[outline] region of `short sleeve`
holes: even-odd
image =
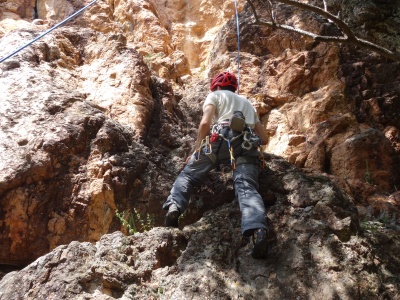
[[[254,124],[257,124],[255,123],[260,122],[258,115],[257,110],[253,107],[255,113],[254,116],[255,114],[254,120]]]
[[[209,93],[207,96],[205,101],[203,105],[203,110],[204,112],[204,108],[208,105],[213,105],[217,107],[217,103],[216,99],[217,100],[213,93]]]

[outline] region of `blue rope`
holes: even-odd
[[[49,33],[55,29],[61,26],[67,22],[71,19],[79,14],[85,10],[90,6],[94,4],[97,0],[94,0],[87,5],[63,21],[54,26],[50,29],[37,37],[28,43],[0,60],[0,63],[4,62],[4,61],[18,53],[18,52],[22,50],[41,38]]]
[[[238,64],[238,95],[240,92],[240,36],[239,23],[238,8],[237,4],[237,0],[234,0],[235,5],[236,19],[237,34],[238,50],[237,62]]]

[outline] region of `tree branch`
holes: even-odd
[[[302,3],[298,1],[292,0],[274,0],[281,3],[282,3],[300,8],[305,10],[314,12],[332,21],[335,25],[339,27],[345,36],[349,37],[350,38],[355,38],[354,34],[347,24],[338,18],[334,15],[323,9],[313,5]]]
[[[249,5],[252,11],[254,17],[256,21],[256,23],[259,22],[259,18],[256,10],[254,5],[253,4],[251,0],[247,0],[247,2]]]
[[[273,23],[276,23],[276,20],[274,11],[272,2],[269,0],[267,0],[269,12],[270,13],[270,17]]]
[[[384,57],[400,63],[400,54],[368,41],[357,37],[345,22],[344,22],[337,17],[323,9],[318,7],[293,0],[274,0],[277,2],[301,8],[307,11],[311,11],[332,21],[342,32],[344,36],[326,36],[317,34],[284,24],[277,24],[275,18],[271,21],[261,20],[256,10],[254,3],[250,0],[246,0],[252,10],[255,20],[254,25],[267,26],[274,28],[278,28],[283,30],[297,33],[311,38],[317,41],[341,43],[344,44],[349,44],[370,50]],[[271,12],[271,16],[274,16],[272,5],[269,0],[258,0],[262,2],[267,1],[270,3]]]

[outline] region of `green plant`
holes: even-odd
[[[368,160],[366,160],[366,170],[364,175],[365,179],[366,182],[370,184],[374,184],[373,183],[371,175],[371,172],[370,174],[369,169]]]
[[[379,223],[380,221],[383,225],[387,226],[385,225],[388,225],[391,219],[389,215],[385,214],[383,216],[379,218]]]
[[[376,222],[367,220],[363,220],[360,225],[364,230],[369,231],[375,233],[382,227],[382,224],[380,222]]]
[[[149,213],[146,214],[146,218],[147,219],[143,220],[138,212],[134,209],[135,214],[136,212],[137,218],[141,226],[141,228],[143,231],[147,231],[151,230],[154,226],[154,215],[150,215]]]
[[[164,293],[164,288],[162,287],[158,287],[157,292],[158,295],[163,295]]]
[[[391,218],[387,215],[383,215],[383,216],[379,218],[376,220],[372,220],[368,218],[365,218],[360,224],[360,225],[364,230],[369,231],[375,233],[380,230],[384,229],[390,222]]]
[[[121,223],[127,230],[130,235],[134,234],[134,233],[147,231],[151,230],[154,226],[154,215],[147,214],[145,219],[143,219],[140,213],[134,208],[133,211],[135,213],[127,213],[124,211],[120,214],[117,209],[115,213],[115,214]],[[139,227],[137,225],[138,223]]]
[[[154,300],[155,299],[164,298],[164,288],[162,287],[157,287],[157,289],[154,289],[147,287],[146,286],[145,291],[147,291],[147,293],[151,294]]]

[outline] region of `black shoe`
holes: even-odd
[[[174,203],[169,206],[168,211],[166,215],[165,220],[166,227],[173,227],[178,228],[178,221],[180,214],[180,213],[176,204]]]
[[[267,258],[268,250],[268,244],[267,233],[266,229],[262,228],[255,230],[253,236],[253,241],[254,247],[251,254],[254,259],[260,259]]]

